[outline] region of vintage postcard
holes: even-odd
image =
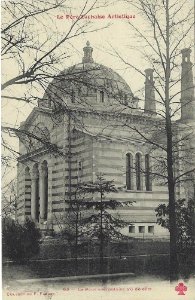
[[[10,0],[1,2],[2,20],[1,43],[2,73],[2,198],[1,204],[2,244],[2,299],[65,299],[124,300],[167,300],[182,299],[195,300],[195,142],[194,43],[194,2],[189,0],[30,0]]]

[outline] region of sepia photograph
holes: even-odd
[[[7,0],[1,2],[1,143],[1,233],[2,299],[24,299],[83,300],[89,297],[93,300],[170,300],[180,299],[195,300],[195,84],[195,4],[190,0]]]

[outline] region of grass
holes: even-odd
[[[37,278],[62,277],[80,275],[92,275],[99,274],[100,267],[98,258],[93,258],[85,259],[83,258],[78,260],[78,267],[76,272],[76,263],[75,259],[34,261],[30,261],[26,264],[22,265],[12,264],[3,265],[3,275],[7,278],[11,276],[11,280],[17,279],[32,278]],[[130,273],[135,273],[135,275],[146,274],[155,274],[165,276],[168,271],[167,269],[169,264],[168,259],[169,261],[169,256],[156,256],[154,259],[149,256],[143,257],[129,257],[125,259],[113,258],[104,258],[104,263],[103,274]],[[15,270],[15,273],[11,272],[11,268]]]
[[[42,243],[39,255],[34,256],[32,261],[30,261],[23,265],[14,264],[13,266],[4,264],[3,269],[3,273],[5,277],[14,276],[18,279],[29,278],[59,277],[81,275],[92,275],[99,274],[100,270],[99,260],[98,256],[99,250],[97,245],[90,246],[86,245],[81,247],[79,255],[80,256],[77,262],[74,258],[74,253],[68,250],[68,245],[61,239],[54,238],[46,240]],[[144,274],[146,273],[162,275],[166,275],[168,271],[169,261],[168,255],[158,255],[163,253],[168,254],[169,250],[169,241],[153,241],[133,240],[128,243],[109,245],[105,246],[104,253],[104,262],[103,273],[113,274],[116,273],[129,273]],[[13,274],[11,270],[13,268],[18,271]]]
[[[99,250],[97,245],[90,246],[86,245],[81,247],[77,264],[76,262],[73,251],[68,250],[68,246],[62,239],[48,239],[41,244],[41,250],[39,255],[34,256],[33,260],[21,265],[15,263],[9,264],[3,263],[3,277],[11,280],[28,278],[61,277],[80,275],[93,275],[100,273],[99,257],[98,259]],[[135,275],[142,275],[147,274],[159,276],[166,278],[169,276],[169,241],[133,240],[128,243],[123,243],[112,245],[107,245],[104,250],[104,262],[103,273],[107,274],[124,273],[135,273]],[[195,261],[192,263],[193,259],[189,258],[189,262],[185,256],[185,261],[180,260],[182,264],[182,271],[187,279],[190,274],[194,273]]]

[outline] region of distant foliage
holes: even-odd
[[[193,217],[195,206],[195,202],[192,198],[188,201],[185,200],[187,199],[181,199],[176,202],[176,211],[177,233],[177,244],[179,252],[182,252],[192,247],[194,242],[194,237],[193,239],[194,231]],[[157,220],[158,224],[165,228],[169,229],[169,205],[161,204],[157,207],[156,211],[157,213]]]
[[[7,256],[11,259],[15,261],[24,261],[28,260],[34,255],[38,253],[39,253],[39,249],[40,245],[39,240],[41,236],[39,229],[35,228],[35,223],[30,220],[29,221],[28,217],[23,225],[20,224],[16,221],[9,219],[7,219],[3,220],[3,254]]]

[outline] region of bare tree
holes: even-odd
[[[79,16],[75,19],[67,22],[63,25],[64,31],[60,33],[58,26],[57,15],[75,14],[75,8],[72,2],[67,0],[54,0],[44,1],[30,0],[26,1],[20,0],[18,1],[5,1],[2,5],[3,16],[2,23],[2,69],[3,73],[2,82],[2,107],[5,112],[5,116],[10,107],[14,108],[15,120],[2,120],[2,144],[4,152],[3,157],[3,163],[6,171],[11,166],[19,154],[15,142],[14,137],[19,136],[31,146],[36,140],[45,147],[49,146],[50,150],[59,152],[56,145],[51,145],[47,139],[42,139],[34,133],[29,131],[25,128],[19,127],[20,118],[23,113],[23,107],[30,112],[45,91],[49,83],[60,73],[62,65],[66,66],[70,57],[71,51],[75,51],[72,42],[74,39],[91,32],[95,32],[108,26],[96,26],[91,21],[84,18],[87,14],[91,13],[109,4],[107,0],[98,0],[91,1],[87,0],[81,1],[77,8],[76,14]],[[65,80],[65,74],[58,79]]]
[[[136,48],[149,63],[153,70],[147,69],[145,73],[135,65],[129,61],[116,50],[112,48],[112,54],[115,55],[129,67],[135,70],[145,78],[147,83],[152,87],[149,97],[151,101],[149,106],[145,105],[145,109],[140,109],[143,115],[148,113],[151,116],[155,116],[156,120],[156,129],[149,126],[143,130],[139,127],[135,125],[131,126],[128,122],[122,125],[135,132],[154,150],[161,150],[161,157],[156,158],[157,165],[161,164],[161,168],[151,174],[164,177],[164,181],[168,183],[169,201],[170,260],[170,281],[175,280],[178,276],[178,263],[176,242],[177,238],[176,213],[175,211],[176,195],[176,189],[179,182],[190,180],[194,182],[194,173],[195,169],[193,164],[189,164],[190,159],[192,162],[193,145],[189,146],[189,142],[194,133],[193,122],[187,122],[187,118],[194,120],[193,109],[194,111],[194,88],[192,80],[192,65],[189,60],[189,68],[183,72],[180,78],[180,70],[178,60],[181,55],[181,49],[188,43],[189,47],[192,43],[192,31],[194,24],[192,9],[189,5],[189,1],[172,1],[168,0],[162,1],[145,1],[141,0],[135,1],[127,0],[126,2],[137,10],[137,13],[143,17],[145,29],[137,27],[131,21],[129,24],[136,34],[135,42],[139,42],[139,48]],[[183,51],[183,57],[188,57],[190,52],[189,48]],[[180,126],[177,121],[179,110],[182,114]],[[178,165],[182,162],[185,167],[178,173]],[[154,90],[157,95],[156,103],[158,107],[154,108]],[[184,84],[184,77],[189,78],[187,83]],[[188,111],[185,116],[186,107],[190,107]],[[153,71],[155,75],[155,83],[153,76]],[[183,99],[181,104],[179,97]],[[177,86],[181,83],[181,88]]]
[[[13,180],[3,187],[2,192],[1,212],[3,218],[11,218],[15,219],[15,214],[17,206],[17,190],[16,185],[17,183],[15,179]]]
[[[86,0],[80,9],[77,20],[75,20],[66,28],[65,33],[61,36],[53,30],[52,33],[52,44],[51,41],[51,33],[49,34],[50,27],[47,25],[54,21],[52,18],[56,19],[57,16],[56,10],[66,13],[71,12],[71,7],[69,2],[65,0],[60,0],[48,1],[46,6],[44,1],[28,1],[25,3],[21,0],[17,2],[13,1],[5,2],[3,6],[4,14],[4,19],[2,33],[2,39],[3,43],[2,50],[2,60],[14,60],[17,64],[17,75],[5,79],[2,85],[2,90],[3,90],[13,85],[19,85],[31,83],[39,83],[41,87],[43,80],[53,79],[53,78],[57,70],[59,73],[59,63],[61,64],[65,59],[69,58],[68,49],[63,47],[65,43],[70,43],[70,40],[83,34],[99,30],[100,28],[91,27],[88,21],[81,21],[85,15],[102,6],[106,5],[106,1],[99,2],[96,0],[92,2]],[[25,97],[19,99],[17,96],[3,96],[10,99],[29,101],[29,96],[27,100]],[[27,55],[31,55],[30,61],[28,61]],[[54,16],[48,13],[52,12],[56,14]],[[33,31],[38,30],[37,34]],[[41,26],[41,30],[37,27]],[[43,36],[39,36],[41,32]]]

